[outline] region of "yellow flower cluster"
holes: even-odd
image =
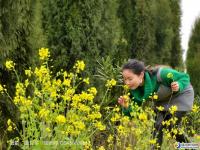
[[[61,115],[58,115],[56,118],[56,122],[59,123],[61,123],[62,124],[66,122],[66,120],[65,116]]]
[[[0,93],[3,93],[4,89],[2,85],[0,83]]]
[[[145,122],[146,120],[147,122],[147,114],[145,113],[141,113],[140,112],[139,117],[140,120]]]
[[[89,82],[89,78],[85,78],[84,80],[83,78],[83,82],[87,84],[91,83]]]
[[[83,112],[86,112],[88,115],[91,109],[89,106],[79,103],[78,106],[79,110]]]
[[[153,100],[157,100],[158,99],[158,95],[154,92],[153,96],[151,92],[151,95],[148,97]]]
[[[12,129],[16,129],[16,125],[10,120],[12,119],[8,119],[7,122],[8,128],[7,126],[7,131],[11,132],[12,131],[14,130]]]
[[[160,107],[156,107],[159,111],[163,111],[164,109],[164,107],[162,106],[158,106]]]
[[[153,139],[148,141],[150,142],[148,143],[152,144],[156,144],[156,139]]]
[[[82,72],[85,68],[85,64],[84,61],[80,60],[78,60],[75,65],[74,68],[76,69],[76,73],[80,73],[81,70]]]
[[[115,113],[111,119],[112,123],[113,122],[119,121],[120,117],[121,116],[117,113]]]
[[[107,80],[106,85],[106,87],[111,88],[117,84],[115,83],[117,83],[115,79],[110,79],[112,80]]]
[[[198,112],[200,107],[196,105],[193,105],[192,110],[192,111],[196,113],[197,112]]]
[[[97,94],[97,90],[95,87],[91,87],[86,90],[80,90],[79,85],[83,83],[89,84],[89,78],[85,77],[79,77],[79,73],[85,69],[85,65],[83,61],[77,61],[74,67],[76,72],[72,73],[61,70],[57,73],[55,77],[52,74],[46,62],[50,55],[48,49],[44,48],[40,48],[39,53],[40,59],[44,61],[42,65],[34,68],[30,68],[24,71],[27,78],[22,81],[24,82],[17,83],[15,89],[16,89],[14,98],[13,99],[14,103],[19,107],[20,113],[20,119],[22,119],[23,131],[25,131],[22,136],[25,140],[31,137],[36,132],[40,134],[41,138],[46,139],[47,137],[53,140],[54,136],[63,139],[69,135],[74,140],[77,136],[84,137],[89,137],[90,134],[96,132],[96,128],[99,130],[104,130],[107,128],[102,121],[102,115],[100,111],[100,105],[94,104],[93,100]],[[14,67],[10,61],[7,65],[9,69],[13,69]],[[4,87],[0,83],[0,92],[5,91]],[[11,131],[13,127],[9,125],[7,131]],[[31,122],[27,127],[26,124],[30,122]],[[24,134],[28,132],[30,134]],[[113,85],[113,81],[111,84]]]
[[[90,114],[88,114],[88,118],[89,120],[93,120],[100,119],[102,116],[100,112],[93,112]]]
[[[7,60],[5,64],[7,70],[13,70],[15,65],[15,63],[13,61],[9,60]]]
[[[32,73],[31,68],[27,70],[25,70],[25,76],[26,74],[29,78],[30,77]]]
[[[97,91],[95,87],[92,87],[86,91],[90,92],[89,93],[95,96],[97,93]]]
[[[49,49],[47,48],[43,48],[39,49],[39,56],[41,60],[45,60],[46,59],[50,56],[49,51]]]
[[[177,110],[178,109],[176,105],[174,105],[169,108],[169,112],[172,114],[174,114]]]
[[[96,122],[95,125],[95,127],[99,129],[101,131],[106,129],[105,125],[104,125],[100,122]]]
[[[40,118],[46,118],[50,111],[44,108],[43,108],[38,112],[40,113],[38,113]]]
[[[50,73],[49,69],[44,66],[42,66],[39,68],[36,67],[34,71],[35,76],[39,79],[40,83],[42,80],[42,82],[46,82],[46,79],[47,81],[50,77],[50,76],[49,72]]]
[[[167,76],[167,78],[173,79],[173,74],[172,73],[168,73]]]
[[[70,87],[71,85],[71,80],[69,79],[64,79],[63,84],[65,86]]]

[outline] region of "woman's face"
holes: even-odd
[[[132,70],[128,69],[124,69],[122,73],[124,81],[125,84],[131,89],[135,89],[139,87],[143,82],[144,73],[143,71],[140,75],[134,74]]]

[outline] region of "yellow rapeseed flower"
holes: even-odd
[[[52,131],[51,130],[48,126],[45,130],[48,132]]]
[[[111,143],[113,140],[113,135],[109,135],[107,141],[109,143]]]
[[[174,105],[169,108],[169,112],[172,114],[175,114],[173,113],[177,111],[177,106],[175,105]]]
[[[117,83],[115,79],[110,79],[112,80],[107,80],[106,85],[106,87],[111,88],[117,84],[115,83]]]
[[[32,70],[25,70],[25,76],[26,74],[29,78],[30,77],[32,72],[30,71]]]
[[[154,94],[153,99],[156,100],[158,99],[158,95]]]
[[[64,79],[63,84],[64,85],[68,87],[70,87],[71,81],[70,79]]]
[[[101,146],[97,149],[100,150],[105,150],[104,146]]]
[[[120,134],[124,134],[125,132],[125,127],[121,125],[120,124],[117,128],[117,129]]]
[[[124,90],[129,90],[129,86],[127,85],[125,85],[123,86]]]
[[[112,122],[115,122],[119,120],[120,118],[119,114],[117,113],[115,113],[113,117],[111,119]]]
[[[3,93],[4,88],[3,87],[0,83],[0,93]]]
[[[73,122],[74,126],[80,130],[84,130],[85,129],[85,125],[84,122],[80,121],[75,121],[77,122]]]
[[[85,65],[84,61],[80,60],[78,60],[75,65],[74,68],[75,68],[77,73],[81,73],[79,72],[82,71],[85,69]]]
[[[8,118],[7,123],[8,126],[11,125],[12,122],[10,118],[9,120]]]
[[[194,112],[198,112],[199,108],[199,106],[195,105],[193,105],[192,110]]]
[[[173,74],[171,72],[167,74],[167,78],[173,79]]]
[[[148,141],[150,142],[148,143],[152,144],[156,144],[156,139],[153,139]]]
[[[88,118],[91,120],[100,119],[102,116],[100,112],[93,112],[90,114],[88,114]]]
[[[43,48],[39,49],[39,55],[41,60],[43,60],[49,57],[50,56],[49,51],[49,49],[47,48]]]
[[[11,132],[13,129],[11,125],[9,126],[8,126],[7,130]]]
[[[91,83],[89,82],[89,78],[85,78],[84,80],[83,78],[83,82],[87,84]]]
[[[129,102],[130,98],[128,95],[123,95],[124,101],[125,101],[124,106],[127,108],[129,106]]]
[[[171,134],[168,132],[166,135],[167,139],[171,139]]]
[[[100,109],[100,105],[96,104],[92,106],[95,110],[99,111]]]
[[[79,110],[84,112],[89,113],[91,109],[89,106],[85,105],[80,103],[78,106]]]
[[[47,110],[43,108],[43,110],[42,108],[39,112],[39,117],[44,118],[42,117],[46,118],[49,113],[49,110]]]
[[[178,130],[175,128],[173,128],[171,132],[173,132],[174,135],[177,135],[178,134]]]
[[[158,106],[160,107],[156,107],[159,111],[163,111],[164,109],[164,107],[162,106]]]
[[[139,119],[142,121],[147,121],[147,114],[145,113],[140,113],[139,115]]]
[[[101,131],[106,129],[105,124],[104,126],[101,122],[97,122],[96,124],[95,122],[95,127],[97,128]]]
[[[177,117],[172,117],[170,120],[173,125],[175,125],[178,119]]]
[[[66,121],[66,120],[65,116],[62,115],[58,115],[56,118],[56,122],[59,123],[65,123]]]
[[[15,63],[13,61],[9,60],[7,60],[5,64],[7,70],[11,70],[14,69]]]
[[[95,96],[97,93],[97,91],[95,87],[91,87],[91,88],[87,90],[87,91]]]

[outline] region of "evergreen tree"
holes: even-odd
[[[135,7],[135,11],[134,24],[135,24],[133,42],[133,50],[132,52],[134,57],[136,57],[141,60],[149,64],[153,62],[156,62],[155,52],[154,49],[155,45],[154,26],[152,14],[150,7],[152,1],[142,0],[137,0],[136,3]]]
[[[187,66],[187,70],[190,75],[191,82],[194,87],[195,93],[199,95],[200,93],[200,85],[199,81],[200,71],[200,67],[198,67],[200,62],[199,60],[200,56],[200,24],[200,18],[198,18],[195,23],[192,31],[191,36],[189,40],[189,47],[187,53],[187,57],[186,62]]]
[[[32,12],[30,19],[31,25],[30,23],[31,28],[30,33],[28,37],[28,40],[31,48],[34,52],[34,60],[38,59],[35,56],[37,56],[38,50],[39,49],[42,47],[47,47],[47,38],[43,29],[43,11],[42,0],[32,0],[30,6],[31,4],[31,14]],[[34,62],[33,64],[35,64]]]
[[[183,67],[183,62],[182,55],[183,53],[181,48],[180,39],[181,41],[180,33],[181,17],[181,11],[180,4],[180,0],[171,0],[169,1],[172,15],[172,20],[171,25],[173,33],[172,42],[171,40],[172,45],[171,50],[171,59],[170,64],[173,68],[178,67]]]
[[[135,11],[135,6],[136,0],[129,0],[123,1],[125,0],[119,0],[119,4],[118,15],[119,16],[122,29],[122,37],[121,44],[122,44],[120,48],[119,49],[124,52],[124,56],[122,53],[123,58],[128,58],[133,57],[132,51],[133,45],[133,41],[135,25],[134,23]]]
[[[87,0],[83,1],[79,1],[59,0],[51,1],[45,0],[47,1],[43,1],[44,11],[44,17],[43,19],[44,29],[48,38],[47,42],[51,50],[52,56],[54,60],[54,66],[57,71],[61,68],[65,68],[67,65],[67,69],[71,68],[74,63],[75,59],[84,59],[89,66],[89,70],[94,73],[95,69],[96,59],[103,56],[110,55],[114,56],[116,54],[117,46],[120,40],[120,28],[119,21],[116,15],[118,7],[118,3],[114,0],[97,1]]]
[[[155,46],[154,50],[156,54],[156,63],[163,64],[170,64],[171,57],[172,41],[173,36],[172,21],[172,17],[173,15],[170,8],[169,1],[167,0],[157,0],[152,3],[151,8],[153,14],[155,26]]]
[[[20,79],[23,79],[24,69],[32,65],[34,61],[33,56],[34,56],[34,52],[31,47],[28,39],[30,35],[31,27],[31,0],[15,0],[17,1],[9,0],[0,0],[0,49],[1,53],[0,58],[0,84],[5,85],[12,97],[15,93],[14,85],[16,84],[17,80],[16,76],[10,72],[7,71],[5,67],[5,63],[8,58],[14,61],[16,65],[15,67],[19,75]],[[18,111],[16,107],[13,102],[9,99],[1,95],[0,100],[0,134],[0,141],[3,141],[5,147],[6,143],[7,137],[5,133],[7,126],[7,119],[9,118],[18,125],[17,123],[19,118]]]

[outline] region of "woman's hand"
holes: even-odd
[[[171,88],[173,92],[178,92],[179,90],[179,86],[178,82],[172,82],[171,84]]]
[[[121,96],[118,98],[118,102],[122,107],[127,108],[128,108],[129,104],[128,100],[125,96]]]

